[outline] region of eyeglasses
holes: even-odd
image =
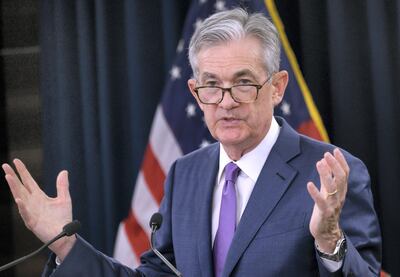
[[[217,104],[221,103],[225,95],[224,91],[228,91],[233,100],[238,103],[249,103],[253,102],[257,100],[259,91],[265,84],[271,80],[272,73],[262,85],[256,84],[236,85],[226,88],[215,86],[200,86],[195,88],[194,91],[197,95],[201,103],[206,104]]]

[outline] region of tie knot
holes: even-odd
[[[227,181],[231,181],[235,182],[237,178],[238,174],[240,170],[240,169],[235,163],[231,162],[227,164],[225,168],[225,180]]]

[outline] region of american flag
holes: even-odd
[[[190,39],[194,31],[203,19],[216,12],[239,6],[245,7],[250,11],[262,12],[271,17],[280,32],[283,48],[281,60],[281,68],[287,70],[292,79],[289,84],[281,105],[275,108],[275,114],[283,116],[298,131],[315,138],[327,140],[326,132],[298,66],[283,30],[283,27],[273,1],[269,0],[248,1],[196,0],[192,4],[186,19],[183,35],[178,44],[176,52],[176,57],[169,73],[169,79],[164,89],[162,101],[157,108],[153,122],[149,140],[142,165],[136,183],[128,217],[120,223],[115,244],[114,257],[122,263],[131,267],[139,266],[139,256],[149,248],[150,229],[148,223],[152,214],[157,211],[163,196],[163,184],[169,168],[176,159],[200,147],[206,146],[214,141],[208,131],[204,122],[203,115],[189,91],[187,85],[187,81],[192,74],[187,57],[187,50]]]

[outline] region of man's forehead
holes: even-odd
[[[258,39],[251,37],[247,37],[243,39],[220,43],[202,48],[197,54],[197,70],[199,78],[202,80],[210,78],[232,78],[244,76],[254,77],[259,75],[261,70],[265,70],[264,57],[264,52]]]

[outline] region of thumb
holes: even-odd
[[[308,182],[307,185],[307,189],[311,197],[314,201],[318,208],[322,210],[326,209],[326,205],[324,200],[322,197],[320,192],[313,182]]]
[[[57,197],[65,200],[70,199],[69,187],[68,172],[69,171],[63,170],[58,174],[56,183],[57,189]]]

